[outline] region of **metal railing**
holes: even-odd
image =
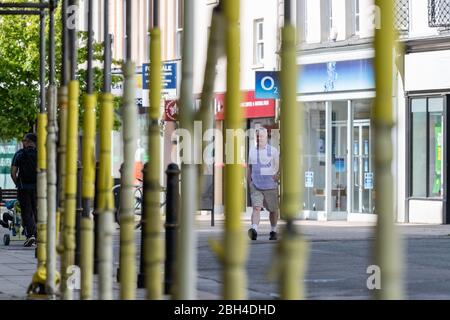
[[[428,0],[428,25],[431,27],[450,27],[450,0]]]
[[[409,0],[396,0],[394,3],[394,21],[395,27],[398,31],[407,32],[409,31]]]

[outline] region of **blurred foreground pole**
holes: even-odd
[[[72,290],[67,285],[69,275],[73,272],[73,268],[75,260],[75,251],[76,243],[75,238],[76,216],[77,171],[78,149],[79,97],[79,83],[76,79],[77,61],[77,26],[74,22],[73,24],[68,25],[69,31],[70,74],[69,91],[69,102],[67,120],[67,141],[65,192],[64,227],[62,235],[63,237],[64,255],[62,261],[62,299],[73,299]],[[70,0],[69,12],[73,21],[77,21],[76,14],[77,16],[78,0]]]
[[[93,90],[93,0],[88,0],[88,29],[87,52],[87,78],[86,76],[87,90],[84,99],[83,139],[82,142],[82,202],[83,210],[80,223],[81,233],[81,242],[80,240],[81,250],[80,264],[81,272],[81,300],[89,300],[93,298],[93,278],[94,240],[93,219],[91,213],[95,192],[95,145],[96,123],[96,115],[95,110],[97,103],[97,98]]]
[[[56,8],[56,0],[50,0],[49,39],[49,72],[48,107],[47,106],[48,119],[47,155],[47,208],[48,212],[47,225],[47,259],[46,272],[47,276],[46,281],[46,293],[52,300],[55,296],[56,292],[56,286],[59,281],[59,275],[56,271],[56,222],[57,200],[57,154],[56,150],[57,138],[57,125],[56,121],[57,105],[57,89],[55,83],[55,35],[54,12]]]
[[[226,219],[225,224],[224,247],[222,259],[224,266],[224,280],[223,294],[225,299],[247,299],[247,283],[245,267],[247,252],[247,240],[241,226],[241,218],[244,211],[244,189],[243,185],[244,177],[243,166],[245,162],[245,156],[242,152],[245,142],[240,133],[243,129],[243,116],[240,104],[241,100],[240,81],[240,27],[239,23],[240,11],[240,0],[225,0],[224,9],[226,22],[225,35],[225,44],[227,60],[227,85],[224,127],[226,131],[225,140],[225,154],[226,160],[224,178],[224,192],[225,214]]]
[[[158,19],[159,1],[153,1],[153,26],[150,32],[150,98],[148,144],[149,161],[144,174],[146,189],[144,189],[144,211],[145,222],[143,225],[144,231],[145,250],[144,254],[146,298],[155,300],[162,298],[163,290],[162,285],[163,283],[161,271],[161,265],[164,259],[162,238],[160,234],[161,228],[161,218],[160,197],[161,188],[160,183],[160,128],[159,123],[161,99],[161,68],[162,64],[161,59],[161,33]]]
[[[287,222],[282,231],[281,238],[278,245],[276,258],[279,263],[277,274],[279,278],[280,294],[281,299],[287,299],[296,300],[304,298],[304,274],[307,257],[306,243],[294,225],[294,221],[301,210],[302,196],[303,198],[300,160],[303,156],[303,151],[298,141],[301,141],[304,122],[302,108],[297,102],[296,86],[297,82],[296,41],[296,31],[291,20],[290,1],[285,1],[285,21],[282,30],[281,65],[281,108],[280,112],[281,146],[281,159],[280,163],[281,175],[281,201],[280,205],[281,217]]]
[[[176,262],[177,268],[176,281],[174,285],[174,298],[178,300],[189,300],[196,299],[196,285],[197,259],[195,226],[194,224],[198,201],[197,186],[197,167],[194,163],[194,154],[192,145],[183,140],[184,147],[183,150],[184,154],[181,166],[181,198],[180,229],[178,241]],[[194,37],[194,0],[186,0],[184,3],[184,20],[182,60],[182,74],[180,100],[180,128],[185,130],[187,137],[193,137],[194,114],[193,93],[193,71]]]
[[[376,181],[375,186],[375,206],[378,215],[377,219],[375,250],[375,262],[381,272],[381,288],[374,290],[376,299],[403,299],[401,245],[400,240],[396,233],[394,222],[395,218],[394,210],[392,164],[393,154],[392,129],[394,125],[393,114],[393,68],[395,40],[393,0],[375,0],[375,8],[382,24],[375,29],[375,63],[376,95],[373,115],[374,133],[374,142],[375,172]]]
[[[120,295],[121,299],[134,300],[136,293],[136,277],[135,244],[134,219],[135,215],[134,196],[134,170],[137,132],[136,131],[137,108],[134,102],[135,95],[134,66],[131,55],[131,18],[132,0],[126,0],[126,61],[123,66],[124,80],[124,93],[122,103],[123,131],[123,150],[124,160],[121,174],[120,205],[120,266],[119,274],[120,284]]]
[[[96,211],[98,215],[98,254],[99,295],[99,299],[104,300],[113,300],[113,245],[112,241],[113,229],[113,215],[114,205],[112,189],[113,185],[113,181],[111,173],[111,137],[113,126],[113,97],[111,93],[111,36],[109,33],[109,0],[104,0],[104,67],[103,90],[100,103],[100,137],[99,192],[98,207]]]

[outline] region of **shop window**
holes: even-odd
[[[411,167],[411,172],[410,195],[413,197],[442,197],[443,193],[443,109],[444,99],[441,97],[431,97],[429,98],[416,98],[411,100],[411,145],[411,151],[410,155]]]

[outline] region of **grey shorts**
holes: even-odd
[[[251,202],[253,207],[258,207],[262,208],[263,207],[270,212],[277,212],[279,207],[278,189],[261,190],[256,188],[252,182],[250,182],[250,190]]]

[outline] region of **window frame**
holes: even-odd
[[[175,3],[176,9],[175,8],[176,12],[175,35],[175,54],[177,59],[181,59],[182,55],[183,40],[184,20],[184,0],[176,0],[176,5]]]
[[[360,0],[354,0],[353,6],[354,24],[353,22],[354,33],[356,36],[360,36],[361,30],[361,6]]]
[[[254,29],[253,40],[253,64],[256,66],[260,66],[264,65],[264,58],[265,54],[264,50],[265,48],[264,33],[264,18],[256,18],[258,19],[254,19],[253,24]],[[260,51],[259,48],[262,47],[262,57],[259,56]],[[262,29],[261,35],[259,32],[260,30],[260,25]]]
[[[429,94],[425,95],[413,95],[408,97],[408,106],[407,110],[408,116],[408,122],[407,139],[408,143],[407,150],[407,199],[412,200],[434,200],[441,201],[445,199],[447,194],[446,187],[446,174],[447,176],[446,167],[447,158],[446,154],[447,142],[446,136],[448,128],[447,127],[447,96],[442,94]],[[426,144],[425,148],[426,152],[426,158],[425,179],[424,183],[426,184],[425,192],[425,196],[415,196],[412,194],[413,190],[413,159],[412,155],[413,151],[413,139],[412,139],[414,127],[412,122],[413,120],[412,101],[416,99],[426,99],[426,117],[425,121],[426,129]],[[429,185],[430,174],[430,121],[429,100],[435,98],[443,98],[442,113],[442,118],[443,116],[442,125],[443,134],[442,141],[442,181],[444,192],[439,196],[430,196],[430,183]]]
[[[296,23],[297,27],[297,30],[301,30],[298,33],[297,43],[307,43],[308,29],[308,0],[297,0],[299,1],[296,8],[297,13],[296,14],[297,19]]]

